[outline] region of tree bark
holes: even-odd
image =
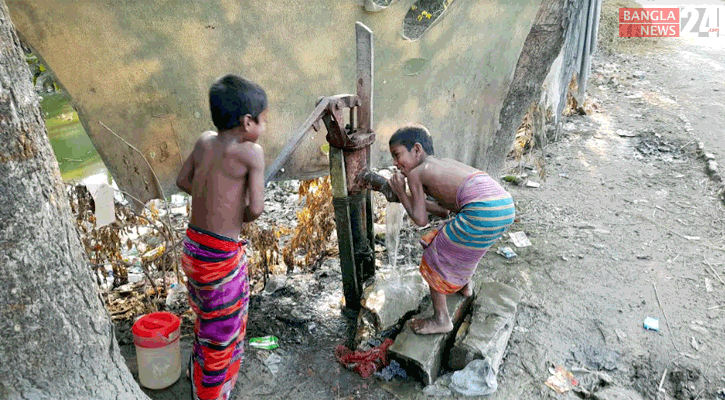
[[[64,191],[57,162],[51,149],[28,67],[4,0],[0,0],[0,399],[148,399],[134,380],[121,355],[113,333],[113,326],[99,296],[73,223],[68,200]]]
[[[529,107],[540,98],[543,83],[554,61],[560,53],[572,24],[579,24],[577,17],[585,0],[544,0],[523,46],[503,108],[500,113],[499,126],[493,137],[491,144],[483,143],[483,149],[479,153],[478,165],[482,165],[487,172],[497,175],[502,168],[513,143],[518,129]]]

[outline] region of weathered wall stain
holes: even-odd
[[[442,18],[416,42],[401,38],[401,25],[413,1],[392,2],[381,12],[369,13],[355,1],[298,2],[294,0],[263,2],[222,0],[119,2],[107,0],[6,0],[14,23],[26,42],[42,57],[72,98],[91,140],[121,188],[143,200],[159,195],[147,165],[122,142],[102,128],[100,121],[146,154],[168,195],[174,191],[175,176],[200,133],[212,128],[208,107],[208,87],[217,77],[232,71],[261,83],[269,95],[271,120],[266,135],[260,139],[269,165],[291,135],[313,109],[318,97],[355,92],[354,22],[361,21],[373,30],[375,63],[373,126],[379,140],[373,147],[373,165],[390,165],[387,141],[392,132],[407,121],[426,124],[434,135],[437,153],[488,169],[491,165],[493,137],[501,125],[500,116],[525,41],[541,5],[541,1],[472,0],[451,2]],[[327,160],[319,147],[326,142],[323,131],[305,141],[285,169],[284,178],[313,176],[327,173]],[[415,58],[428,60],[417,74],[406,74],[406,61]]]

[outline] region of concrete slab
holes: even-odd
[[[497,373],[514,326],[517,307],[522,295],[520,291],[510,286],[494,282],[481,285],[477,293],[469,323],[464,323],[457,333],[455,342],[448,357],[448,366],[455,370],[463,369],[470,361],[490,357],[493,371]]]
[[[358,330],[355,342],[360,343],[394,327],[400,323],[403,317],[419,309],[422,299],[430,291],[416,267],[388,273],[378,273],[373,284],[365,288],[361,302],[362,309],[358,317]]]
[[[397,337],[394,344],[389,349],[389,355],[392,359],[396,359],[404,365],[407,371],[413,375],[417,374],[425,386],[432,384],[436,379],[438,375],[447,343],[452,340],[470,307],[473,301],[472,297],[465,297],[459,294],[454,294],[447,297],[448,310],[455,328],[449,333],[425,335],[419,335],[413,332],[408,324]],[[432,306],[416,317],[424,318],[433,314]]]

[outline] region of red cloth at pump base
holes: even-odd
[[[335,356],[338,361],[347,368],[352,370],[359,374],[362,378],[368,378],[376,371],[388,365],[387,351],[394,341],[391,339],[386,339],[381,345],[366,351],[353,351],[343,345],[338,345],[335,350]]]

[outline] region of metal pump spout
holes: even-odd
[[[382,176],[366,168],[364,169],[358,174],[357,179],[360,182],[359,185],[366,189],[371,189],[379,192],[384,195],[388,202],[400,202],[399,198],[393,191],[389,184],[388,180]]]

